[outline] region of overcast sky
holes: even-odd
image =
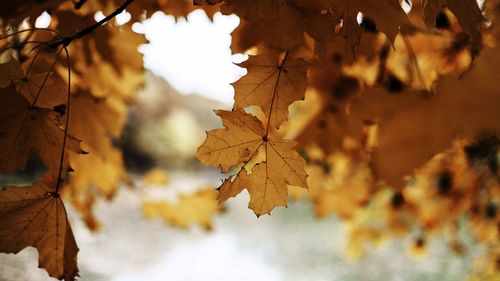
[[[140,51],[144,54],[145,67],[164,78],[183,94],[195,93],[215,99],[227,104],[232,104],[234,90],[230,84],[238,79],[245,71],[233,64],[242,60],[242,55],[232,55],[230,48],[231,40],[230,33],[235,29],[239,22],[238,16],[224,16],[219,13],[214,16],[212,23],[202,10],[193,11],[186,19],[175,19],[162,13],[156,13],[149,19],[142,24],[135,24],[134,30],[145,33],[150,43],[141,47]]]

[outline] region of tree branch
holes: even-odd
[[[70,35],[59,38],[54,40],[47,45],[52,48],[56,48],[62,45],[67,46],[74,40],[82,37],[87,35],[103,25],[116,16],[124,11],[134,0],[127,0],[117,9],[112,13],[107,16],[103,19],[98,22]]]

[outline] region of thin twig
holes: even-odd
[[[62,147],[61,152],[61,156],[59,166],[58,175],[57,177],[55,193],[58,194],[61,184],[61,178],[63,167],[65,151],[68,134],[69,121],[70,113],[70,108],[71,86],[71,71],[70,64],[69,53],[66,46],[62,46],[65,52],[67,64],[68,74],[67,100],[66,111],[65,109],[66,119],[66,123],[64,129],[64,134]]]
[[[43,41],[31,40],[30,41],[26,41],[22,43],[25,45],[30,44],[36,44],[48,46],[48,43]],[[13,44],[6,46],[0,49],[0,54],[7,50],[14,48],[16,48],[16,44]]]
[[[16,35],[22,33],[30,31],[34,32],[37,31],[48,31],[58,34],[56,35],[60,35],[60,33],[55,30],[48,28],[28,28],[30,29],[25,29],[21,30],[8,34],[0,36],[0,40],[2,40]]]
[[[134,0],[127,0],[116,10],[98,22],[70,35],[60,38],[56,39],[49,43],[50,48],[56,48],[62,45],[67,46],[74,40],[82,37],[92,32],[96,29],[100,27],[116,16],[124,11]]]
[[[36,49],[38,50],[35,55],[33,59],[30,63],[26,71],[25,75],[24,80],[27,80],[29,74],[31,70],[33,65],[38,57],[41,51],[41,49],[40,48]]]

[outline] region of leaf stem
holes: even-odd
[[[58,34],[56,35],[60,35],[58,31],[48,28],[28,28],[30,29],[25,29],[21,30],[8,34],[1,36],[0,35],[0,40],[4,40],[5,39],[19,34],[22,33],[30,31],[34,32],[37,31],[48,31]]]
[[[71,71],[70,64],[69,53],[66,46],[62,46],[65,52],[68,72],[68,80],[67,95],[66,118],[66,123],[64,129],[64,134],[60,160],[55,191],[56,195],[59,192],[61,184],[61,178],[63,167],[65,151],[68,133],[69,122],[70,114],[70,109],[71,87]]]
[[[39,48],[37,48],[37,51],[33,59],[30,63],[26,71],[24,78],[25,80],[27,79],[29,74],[31,70],[33,65],[37,59],[41,51],[41,49]]]

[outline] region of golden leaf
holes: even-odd
[[[266,49],[262,55],[252,56],[247,60],[239,65],[248,69],[248,74],[233,84],[235,91],[235,108],[244,108],[252,105],[256,105],[260,107],[270,120],[270,124],[277,128],[288,118],[288,108],[293,102],[303,99],[306,87],[306,76],[308,63],[301,59],[294,59],[289,57],[288,52],[282,58],[279,51],[271,49]]]
[[[241,110],[230,112],[217,109],[216,114],[220,116],[226,129],[219,129],[207,132],[207,138],[203,144],[198,148],[197,156],[203,164],[219,167],[225,173],[234,166],[241,162],[245,162],[251,159],[262,144],[262,136],[265,135],[265,131],[260,121],[252,115],[247,114]]]
[[[249,176],[246,183],[250,196],[250,201],[249,206],[258,216],[264,214],[270,213],[273,208],[277,206],[287,206],[287,201],[288,193],[287,186],[292,185],[307,188],[307,183],[306,181],[307,175],[304,169],[304,161],[300,155],[293,149],[296,143],[286,140],[276,140],[270,139],[264,146],[266,157],[265,161],[256,165]]]
[[[293,149],[295,142],[272,137],[268,139],[268,133],[257,118],[240,110],[230,112],[219,110],[215,112],[221,117],[226,128],[208,132],[206,141],[198,148],[197,156],[202,162],[208,165],[220,167],[222,171],[228,171],[239,164],[244,165],[233,179],[228,179],[221,185],[218,199],[220,203],[232,196],[236,195],[247,187],[251,197],[249,206],[258,216],[269,212],[276,206],[282,205],[286,207],[287,184],[303,187],[307,187],[306,179],[307,175],[304,169],[304,159]],[[250,174],[244,169],[252,160],[259,162],[259,149],[264,153],[264,162],[257,163]]]

